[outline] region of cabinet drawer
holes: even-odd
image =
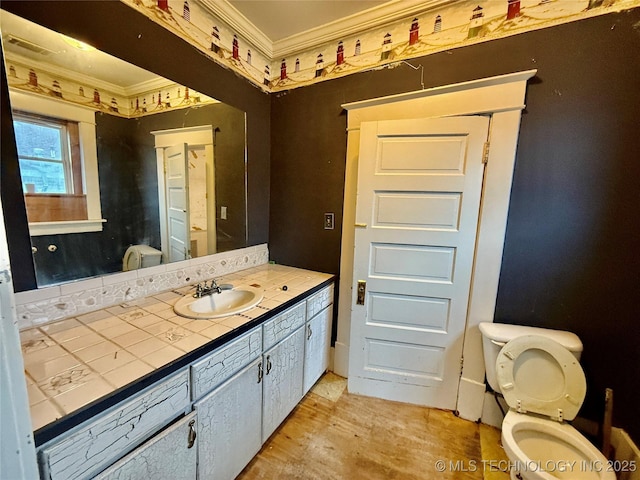
[[[189,444],[190,434],[195,431],[196,413],[193,412],[156,435],[96,477],[95,480],[124,480],[153,479],[192,480],[196,478],[196,451],[195,444]]]
[[[266,350],[286,337],[297,328],[304,324],[305,320],[305,313],[306,309],[304,300],[296,305],[279,315],[269,320],[263,324],[263,348]]]
[[[209,355],[191,366],[192,394],[192,400],[196,400],[229,378],[262,353],[262,339],[261,328],[257,327],[229,343],[219,348]]]
[[[187,409],[189,404],[189,389],[188,372],[185,370],[154,385],[107,411],[98,418],[81,425],[71,434],[44,447],[40,452],[43,469],[43,478],[49,478],[53,480],[68,480],[89,478],[122,456]]]
[[[307,319],[310,319],[319,313],[325,308],[329,305],[333,303],[334,283],[325,288],[315,294],[306,300],[306,311]]]

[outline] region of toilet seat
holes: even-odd
[[[561,423],[538,416],[520,414],[510,410],[506,415],[502,424],[501,440],[507,456],[512,463],[511,478],[529,480],[557,480],[558,478],[588,480],[616,480],[616,473],[600,466],[608,465],[607,458],[584,436],[568,423]]]
[[[586,379],[578,360],[564,347],[551,339],[537,335],[524,335],[509,341],[501,350],[496,361],[497,379],[502,393],[508,405],[520,413],[531,412],[546,416],[558,421],[574,419],[580,409],[586,395]]]

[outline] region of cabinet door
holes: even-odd
[[[304,336],[305,330],[302,326],[274,347],[264,353],[263,409],[262,428],[262,442],[266,441],[275,430],[302,398],[304,350]]]
[[[235,478],[261,448],[261,415],[262,391],[261,356],[195,404],[195,409],[198,416],[198,479],[230,480]]]
[[[187,370],[183,370],[170,377],[162,380],[139,393],[127,399],[113,408],[90,419],[71,433],[62,435],[40,450],[40,459],[43,465],[43,477],[53,480],[73,480],[90,478],[124,456],[173,420],[180,417],[189,407],[189,382]]]
[[[175,480],[193,480],[196,475],[196,448],[195,413],[191,413],[158,434],[97,476],[95,480],[144,480],[165,478]]]
[[[332,307],[329,306],[306,323],[305,341],[304,380],[304,388],[303,393],[306,394],[320,377],[327,369],[329,365],[330,342],[331,332],[331,315]]]

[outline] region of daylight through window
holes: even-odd
[[[14,127],[22,180],[23,192],[33,194],[71,194],[76,193],[73,180],[72,156],[70,146],[70,133],[67,126],[69,122],[52,118],[35,116],[23,114],[14,114]]]

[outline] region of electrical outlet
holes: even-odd
[[[324,216],[324,229],[333,230],[334,228],[334,213],[325,213]]]
[[[226,220],[227,218],[227,207],[225,206],[221,206],[220,217],[221,219]]]

